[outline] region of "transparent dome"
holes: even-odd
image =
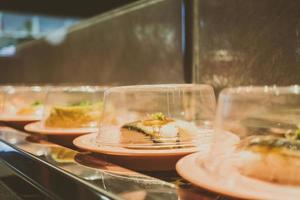
[[[2,88],[0,88],[0,116],[3,112],[4,108],[5,94],[5,90]]]
[[[4,100],[2,108],[2,114],[0,115],[7,117],[26,117],[41,118],[43,113],[44,103],[48,87],[32,86],[27,87],[25,86],[6,86],[1,88],[4,94],[2,97],[4,97]]]
[[[300,185],[300,174],[299,170],[300,166],[300,86],[282,87],[278,87],[274,86],[270,87],[245,87],[231,88],[223,90],[219,97],[216,121],[216,125],[217,133],[210,153],[204,165],[210,170],[219,175],[224,176],[223,180],[231,184],[238,180],[241,180],[240,175],[256,180],[262,180],[267,183],[274,183],[296,185]],[[199,158],[199,164],[201,163]]]
[[[44,116],[42,121],[42,125],[46,128],[61,128],[65,129],[72,128],[86,128],[97,127],[102,113],[103,101],[103,95],[106,87],[89,86],[67,87],[57,86],[59,87],[52,87],[49,91],[46,99]]]
[[[131,86],[115,87],[105,91],[103,115],[97,139],[97,144],[109,147],[120,147],[136,149],[158,148],[178,148],[195,146],[202,139],[211,136],[215,114],[215,105],[216,107],[214,92],[211,86],[207,85],[185,84],[171,84],[169,85],[149,85]]]

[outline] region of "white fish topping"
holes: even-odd
[[[172,122],[170,123],[169,123],[161,127],[160,132],[160,136],[166,138],[172,138],[177,137],[179,129],[178,131],[178,129],[176,125],[176,122]]]

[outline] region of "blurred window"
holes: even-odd
[[[61,17],[57,17],[37,15],[22,14],[6,12],[0,12],[0,56],[9,56],[14,54],[16,45],[26,41],[39,38],[43,36],[52,31],[62,28],[67,28],[72,25],[78,22],[81,19],[75,18]]]

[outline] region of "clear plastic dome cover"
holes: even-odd
[[[3,100],[2,103],[2,111],[1,115],[7,117],[32,117],[41,118],[42,116],[45,98],[46,97],[47,87],[33,86],[15,86],[17,87],[10,86],[6,86],[2,88],[2,95],[0,94],[0,106],[1,104],[1,95]]]
[[[106,87],[89,86],[67,87],[63,87],[59,87],[50,89],[47,95],[45,106],[44,116],[42,121],[42,125],[47,128],[61,128],[66,129],[71,128],[86,128],[97,127],[102,113],[103,101],[103,94]]]
[[[195,146],[202,139],[206,139],[212,134],[213,122],[215,114],[215,105],[216,107],[214,92],[211,86],[207,85],[185,84],[172,84],[168,85],[149,85],[131,86],[115,87],[105,91],[103,115],[97,138],[97,144],[110,147],[120,147],[136,149],[161,148],[178,148]]]
[[[293,185],[300,185],[300,179],[300,86],[282,87],[269,87],[242,87],[225,89],[221,93],[219,97],[216,121],[216,125],[217,133],[211,151],[205,163],[206,166],[215,173],[226,177],[227,183],[233,184],[235,179],[234,173],[237,172],[243,176],[257,180],[262,180],[268,183],[275,183]],[[199,164],[201,163],[199,158]]]
[[[0,90],[0,116],[3,112],[4,108],[5,95],[5,92],[1,87]]]

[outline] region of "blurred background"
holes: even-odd
[[[88,18],[124,5],[134,1],[135,0],[124,0],[104,1],[90,0],[84,4],[80,2],[74,2],[71,6],[70,4],[55,0],[47,2],[43,2],[36,0],[30,0],[26,1],[18,0],[14,0],[10,1],[0,1],[0,9],[1,7],[0,15],[1,56],[9,56],[13,50],[15,46],[23,42],[41,38],[50,32],[62,28],[66,28],[79,22],[84,19]],[[82,9],[87,8],[89,9]]]
[[[0,2],[0,84],[76,84],[121,85],[165,83],[178,83],[191,82],[212,84],[217,91],[227,86],[248,85],[285,85],[298,84],[300,68],[299,62],[300,48],[300,14],[298,10],[300,2],[296,1],[272,0],[253,1],[233,0],[115,0],[89,0],[82,2],[71,2],[54,0],[50,1],[26,0],[5,0]]]

